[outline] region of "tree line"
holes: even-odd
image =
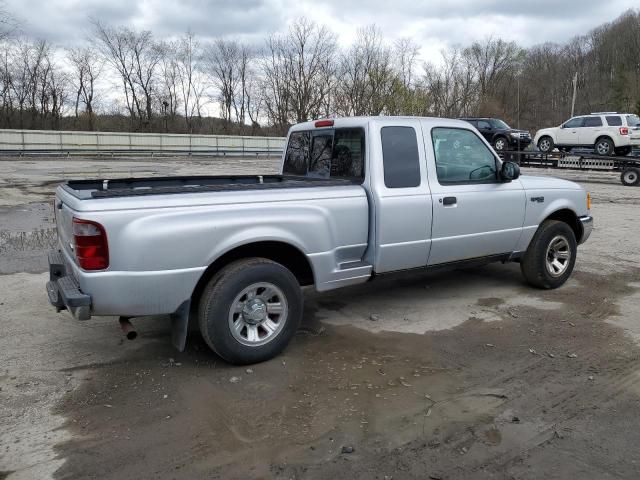
[[[571,114],[574,80],[577,84],[576,114],[605,110],[640,113],[640,10],[629,10],[617,18],[563,44],[547,43],[528,48],[495,37],[445,50],[438,61],[425,62],[420,59],[420,45],[406,37],[390,43],[375,24],[359,29],[352,45],[340,46],[333,31],[303,17],[293,22],[285,33],[270,35],[259,48],[228,38],[205,42],[189,31],[175,40],[158,39],[149,31],[111,25],[90,18],[90,36],[79,46],[66,49],[19,34],[5,11],[0,13],[0,41],[4,52],[0,61],[0,128],[61,129],[191,133],[284,134],[291,124],[320,117],[364,115],[495,116],[530,130],[558,124]]]

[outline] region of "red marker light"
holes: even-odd
[[[328,119],[324,119],[326,120],[320,120],[316,121],[314,125],[315,125],[316,128],[325,127],[332,127],[334,124],[334,120]]]

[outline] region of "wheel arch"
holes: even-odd
[[[535,142],[535,146],[537,147],[542,139],[547,138],[551,139],[551,142],[552,140],[554,148],[556,145],[556,139],[554,134],[550,132],[547,132],[540,134]]]
[[[554,220],[561,221],[569,225],[574,232],[577,243],[580,243],[583,233],[583,228],[578,216],[574,211],[569,208],[562,208],[553,212],[546,217],[541,224],[545,221],[550,220]]]
[[[203,273],[195,287],[192,296],[192,305],[196,305],[203,291],[213,276],[224,267],[237,260],[248,258],[265,258],[281,264],[290,270],[302,286],[314,285],[314,273],[312,264],[304,253],[297,247],[283,241],[268,240],[248,243],[236,246],[222,254],[211,263]]]
[[[603,135],[598,136],[595,141],[594,146],[597,145],[597,144],[600,140],[605,139],[609,140],[612,144],[614,149],[616,148],[615,143],[615,142],[611,136],[607,134],[603,134]]]

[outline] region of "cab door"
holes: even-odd
[[[431,242],[432,210],[432,201],[427,180],[425,154],[420,121],[416,119],[387,119],[379,122],[371,122],[369,132],[371,149],[376,160],[371,162],[375,184],[371,188],[373,211],[375,218],[374,243],[376,247],[373,262],[375,271],[379,273],[422,267],[427,264]]]
[[[501,163],[487,144],[479,138],[475,132],[461,127],[434,127],[427,131],[425,126],[425,140],[429,180],[433,203],[432,240],[428,266],[511,253],[515,250],[521,235],[525,216],[526,198],[524,188],[518,179],[507,183],[501,181],[498,174]]]

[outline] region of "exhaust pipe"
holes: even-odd
[[[127,339],[132,340],[137,339],[137,332],[134,327],[129,320],[130,317],[120,317],[119,322],[122,330],[125,334]]]

